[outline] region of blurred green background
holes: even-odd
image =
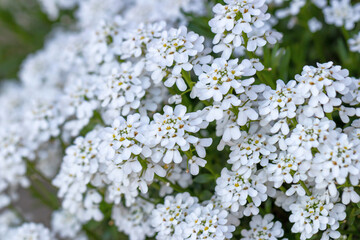
[[[16,78],[21,63],[28,54],[34,52],[38,49],[42,48],[46,35],[51,31],[52,25],[57,23],[50,22],[47,17],[41,10],[37,0],[0,0],[0,80]]]

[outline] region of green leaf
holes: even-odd
[[[203,184],[206,183],[207,183],[213,180],[214,179],[213,175],[209,174],[201,174],[194,178],[194,182]]]
[[[205,190],[201,192],[199,196],[199,198],[202,202],[203,201],[211,199],[211,198],[213,195],[213,193],[208,190]]]

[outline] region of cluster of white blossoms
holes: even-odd
[[[279,19],[290,17],[290,20],[287,25],[290,28],[294,27],[298,21],[298,16],[305,6],[309,6],[309,2],[318,8],[323,12],[324,16],[325,23],[330,25],[334,25],[338,27],[343,27],[348,30],[352,30],[355,26],[356,23],[360,21],[360,4],[355,2],[355,5],[349,0],[313,0],[309,1],[303,0],[294,0],[290,1],[280,0],[268,0],[267,3],[275,6],[276,8],[275,17]],[[311,32],[315,32],[322,29],[323,23],[319,20],[318,16],[314,16],[314,17],[308,20],[308,25]]]
[[[213,40],[214,45],[213,50],[216,53],[222,53],[222,58],[229,59],[234,49],[243,46],[249,51],[254,52],[258,47],[262,47],[267,43],[274,44],[281,39],[282,35],[278,32],[270,28],[266,25],[266,21],[270,19],[270,14],[266,12],[268,7],[265,3],[265,0],[225,0],[226,5],[218,4],[214,6],[213,10],[215,14],[213,19],[211,19],[209,23],[212,32],[216,34]]]
[[[278,222],[273,222],[271,221],[275,218],[272,214],[268,214],[263,217],[263,218],[259,215],[254,216],[251,221],[250,224],[250,230],[242,230],[241,234],[244,236],[241,240],[263,239],[275,239],[280,238],[283,236],[284,232],[282,228],[281,227],[281,223],[277,221]]]
[[[55,240],[57,239],[51,231],[42,224],[29,223],[25,223],[21,224],[20,218],[13,212],[8,209],[0,214],[0,239],[19,240],[31,239],[44,240]]]
[[[159,204],[152,212],[150,216],[151,223],[157,233],[158,231],[157,239],[230,239],[235,228],[233,225],[229,224],[227,218],[228,212],[221,208],[217,207],[213,204],[202,205],[198,203],[198,199],[189,195],[188,193],[181,193],[183,194],[178,194],[174,197],[170,196],[165,197],[164,204]]]
[[[0,209],[10,208],[18,198],[18,188],[31,186],[37,178],[27,176],[32,173],[56,187],[60,203],[52,214],[51,230],[26,218],[21,219],[10,210],[0,214],[0,238],[18,240],[87,239],[86,224],[103,221],[129,236],[130,240],[159,239],[206,239],[225,240],[242,236],[242,240],[259,239],[282,239],[284,235],[300,235],[300,239],[309,239],[315,236],[324,239],[340,237],[347,207],[359,202],[360,158],[360,102],[360,80],[349,76],[349,71],[331,62],[303,67],[302,72],[289,81],[270,79],[274,86],[269,86],[265,72],[273,71],[261,61],[265,44],[269,47],[281,40],[282,34],[274,30],[276,22],[268,12],[268,5],[279,7],[276,17],[296,16],[305,4],[305,0],[290,1],[272,0],[226,0],[213,6],[208,32],[213,39],[195,32],[197,27],[185,26],[189,20],[188,13],[199,14],[205,19],[207,1],[189,0],[147,0],[127,1],[105,0],[40,0],[51,18],[57,18],[60,10],[74,8],[77,25],[71,30],[57,29],[47,41],[44,48],[26,59],[19,74],[20,83],[4,82],[0,91]],[[329,1],[314,0],[310,3],[324,9],[326,23],[351,29],[360,19],[358,4],[351,5],[350,1]],[[349,40],[350,51],[359,52],[358,36]],[[309,27],[312,32],[321,29],[315,18]],[[286,233],[282,225],[292,231]]]
[[[324,8],[323,10],[325,18],[325,20],[328,24],[332,24],[339,27],[343,26],[347,29],[350,30],[354,28],[356,22],[360,21],[360,4],[358,3],[352,5],[350,0],[331,0],[330,5]]]
[[[110,203],[119,204],[124,196],[127,207],[134,203],[139,193],[146,194],[148,190],[148,186],[155,180],[154,176],[163,178],[171,175],[180,167],[183,160],[181,153],[187,153],[192,174],[198,174],[199,166],[204,166],[206,161],[202,159],[206,156],[205,148],[211,144],[211,139],[201,139],[192,135],[201,129],[199,125],[203,120],[186,113],[186,106],[178,105],[174,109],[169,106],[164,106],[164,114],[156,113],[153,117],[154,121],[150,121],[148,117],[137,114],[128,115],[126,119],[119,117],[112,123],[111,127],[98,127],[84,136],[75,139],[75,145],[68,147],[59,173],[52,182],[59,188],[59,196],[64,198],[63,208],[75,215],[82,221],[87,221],[91,219],[100,220],[103,216],[99,208],[99,204],[103,198],[100,189],[106,189],[104,199]],[[190,151],[190,147],[194,147],[198,156]],[[193,170],[196,166],[198,170]]]
[[[360,52],[360,33],[358,33],[348,40],[349,47],[350,51],[358,53]]]
[[[101,20],[110,20],[115,15],[121,13],[131,22],[161,21],[164,20],[173,23],[177,21],[185,22],[186,19],[182,11],[199,13],[204,14],[206,10],[206,6],[204,1],[190,0],[178,0],[174,1],[162,0],[120,0],[106,0],[102,1],[94,0],[38,0],[42,8],[49,18],[54,20],[58,18],[62,10],[69,10],[77,8],[75,14],[76,17],[80,26],[87,27],[96,24]]]
[[[223,207],[235,213],[242,211],[245,216],[256,215],[260,212],[258,208],[268,197],[281,198],[277,203],[287,211],[291,212],[290,221],[295,223],[291,231],[301,233],[301,239],[310,238],[321,230],[326,230],[336,232],[340,221],[344,220],[346,215],[343,209],[352,201],[357,203],[360,199],[353,187],[359,183],[359,139],[356,131],[358,126],[357,121],[352,122],[354,116],[359,116],[357,97],[357,88],[358,80],[348,77],[348,71],[338,66],[334,66],[332,62],[315,66],[305,66],[301,75],[296,75],[294,80],[286,84],[279,79],[275,90],[265,86],[257,92],[256,101],[252,101],[244,94],[240,94],[239,101],[251,102],[250,120],[241,125],[238,120],[244,117],[236,102],[230,110],[234,114],[232,122],[217,120],[217,128],[224,129],[228,128],[223,124],[231,124],[232,131],[227,137],[224,132],[219,132],[223,142],[219,146],[229,145],[231,151],[228,162],[231,166],[231,171],[225,168],[221,173],[221,177],[217,180],[216,193],[220,200]],[[338,128],[336,123],[332,119],[336,111],[341,122],[351,125],[344,129]]]

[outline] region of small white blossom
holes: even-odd
[[[330,5],[324,8],[323,10],[325,18],[325,21],[329,24],[333,24],[338,27],[342,27],[343,26],[348,30],[350,30],[354,28],[356,22],[357,23],[360,19],[360,6],[359,4],[351,5],[351,1],[349,0],[331,0]]]
[[[279,221],[273,222],[271,221],[275,218],[272,214],[268,214],[263,217],[263,219],[260,215],[254,216],[252,218],[250,224],[250,230],[242,230],[241,233],[243,237],[241,240],[259,240],[261,239],[276,240],[282,237],[284,233],[284,231],[280,222]]]

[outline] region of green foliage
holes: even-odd
[[[37,0],[1,0],[0,5],[0,80],[13,79],[17,78],[20,67],[22,62],[29,54],[33,53],[37,50],[42,48],[46,37],[56,25],[67,25],[71,22],[71,18],[67,16],[62,17],[59,21],[51,22],[45,14],[41,10]]]

